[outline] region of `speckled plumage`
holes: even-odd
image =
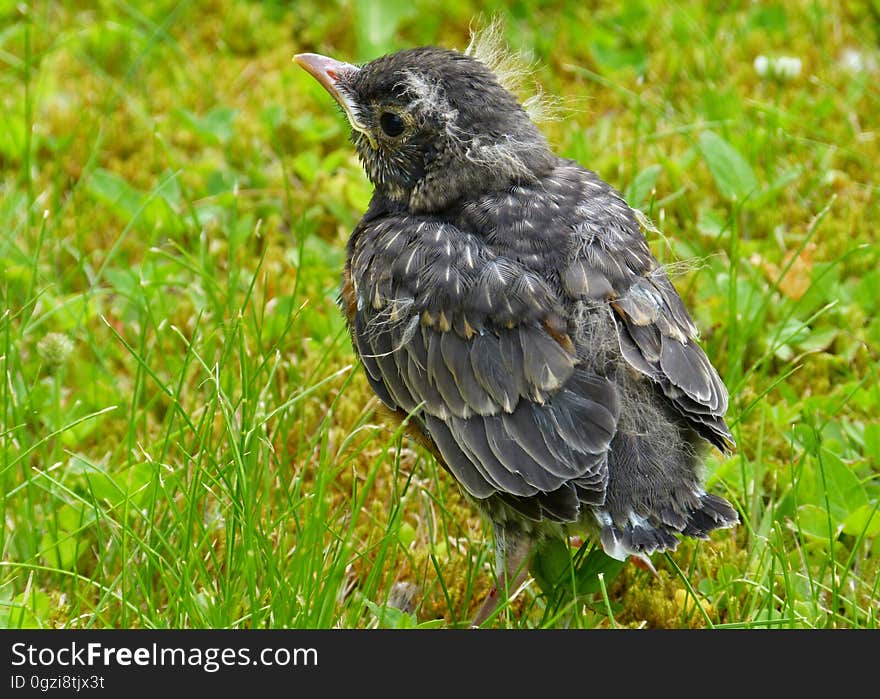
[[[500,566],[511,567],[505,556],[516,547],[520,563],[535,539],[577,527],[597,534],[608,554],[620,558],[676,548],[679,534],[704,538],[712,529],[735,525],[738,515],[724,499],[704,492],[700,472],[701,454],[707,442],[727,451],[734,443],[724,420],[728,400],[725,386],[697,343],[697,330],[669,278],[651,254],[637,216],[614,189],[589,170],[553,154],[516,99],[499,84],[489,67],[466,55],[442,49],[424,48],[398,52],[357,68],[335,69],[329,89],[354,117],[353,140],[375,189],[372,203],[350,238],[342,299],[356,349],[374,391],[390,410],[409,415],[441,462],[495,526]],[[392,139],[379,122],[389,112],[399,116],[405,131]]]

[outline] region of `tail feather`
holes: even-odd
[[[610,514],[602,508],[594,508],[593,512],[600,526],[602,547],[608,555],[619,560],[624,560],[629,556],[635,556],[644,559],[653,553],[676,550],[680,540],[677,535],[682,535],[707,540],[709,532],[716,529],[732,527],[739,523],[739,516],[729,502],[718,496],[703,492],[697,507],[687,513],[683,526],[678,527],[672,526],[654,517],[643,518],[631,513],[627,521],[621,526],[614,522]]]
[[[604,550],[620,560],[632,555],[643,558],[654,553],[675,549],[682,535],[705,539],[712,530],[734,526],[740,521],[735,509],[723,498],[707,493],[702,485],[702,462],[706,446],[705,442],[677,413],[649,382],[634,379],[628,372],[617,376],[622,407],[617,431],[610,445],[608,456],[609,479],[604,502],[592,507],[592,513],[598,523]]]
[[[721,528],[728,528],[737,525],[740,520],[737,512],[727,500],[718,496],[706,493],[702,496],[699,508],[694,510],[689,513],[686,527],[681,530],[684,535],[703,539],[707,538],[710,531]]]

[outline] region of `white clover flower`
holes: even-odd
[[[867,54],[852,48],[848,48],[843,51],[838,64],[849,73],[872,72],[876,71],[878,66],[876,58],[872,54]]]
[[[800,75],[802,68],[802,63],[801,58],[784,56],[778,58],[775,63],[775,71],[778,76],[783,78],[790,79],[796,78]]]
[[[38,353],[45,364],[54,369],[61,366],[66,363],[74,348],[73,342],[65,335],[61,333],[49,333],[38,342],[37,349]]]
[[[754,68],[757,73],[760,77],[765,77],[767,74],[769,63],[769,61],[767,57],[763,55],[758,55],[754,60]]]
[[[754,60],[753,65],[756,72],[760,77],[773,77],[784,80],[790,80],[796,78],[801,74],[802,68],[802,61],[799,57],[784,56],[769,58],[763,55],[759,55]]]

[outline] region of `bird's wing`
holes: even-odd
[[[477,238],[448,224],[400,215],[371,222],[357,230],[349,265],[348,304],[353,337],[372,387],[389,408],[413,413],[424,431],[431,437],[449,469],[470,494],[481,500],[497,494],[529,517],[569,521],[577,517],[581,503],[603,503],[608,479],[606,452],[616,429],[619,412],[616,389],[609,380],[579,368],[559,303],[547,282],[512,259],[496,255]]]
[[[698,433],[724,452],[736,445],[724,419],[728,404],[728,394],[724,384],[698,343],[698,331],[667,274],[652,255],[636,215],[611,188],[603,183],[604,187],[585,187],[585,199],[580,208],[586,217],[577,227],[572,248],[561,275],[563,287],[571,298],[596,303],[609,303],[615,312],[622,355],[631,366],[655,381],[672,404]]]

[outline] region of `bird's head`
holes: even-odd
[[[502,86],[493,70],[479,59],[456,51],[431,47],[403,50],[357,66],[316,54],[298,54],[294,60],[318,80],[342,107],[351,125],[353,140],[367,175],[383,199],[414,212],[441,211],[461,197],[537,179],[552,167],[553,157],[547,143],[514,95]]]

